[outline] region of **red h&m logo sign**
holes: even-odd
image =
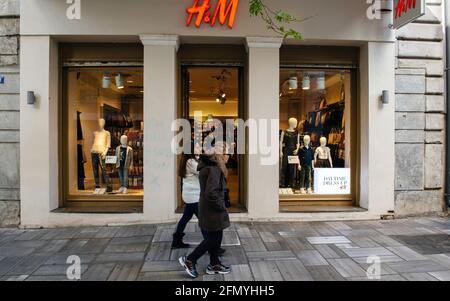
[[[199,5],[199,0],[195,0],[194,4],[187,9],[188,17],[186,22],[186,26],[190,26],[192,20],[196,15],[195,22],[195,26],[200,27],[202,23],[210,24],[211,28],[215,25],[217,21],[222,25],[224,25],[228,19],[227,25],[231,29],[233,28],[236,16],[239,0],[216,0],[216,5],[214,9],[211,5],[211,0],[200,0],[203,2]]]
[[[417,4],[417,0],[399,0],[395,8],[395,18],[400,18],[403,14],[408,12],[411,9],[415,9]]]

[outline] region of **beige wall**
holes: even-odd
[[[55,0],[21,0],[21,34],[28,35],[40,34],[47,35],[96,35],[135,36],[137,41],[138,34],[176,34],[182,36],[238,37],[255,36],[270,36],[274,34],[267,30],[265,24],[258,18],[250,18],[248,11],[248,1],[241,0],[234,29],[230,30],[226,27],[217,26],[213,29],[208,26],[198,29],[193,26],[187,28],[185,24],[187,16],[186,8],[193,4],[193,0],[182,1],[178,0],[133,0],[129,1],[117,0],[82,0],[81,20],[68,20],[66,16],[67,1]],[[371,21],[365,16],[369,5],[363,0],[266,0],[267,4],[276,9],[283,9],[300,18],[314,17],[310,20],[296,25],[307,40],[350,41],[377,41],[394,40],[393,31],[388,29],[388,19]]]

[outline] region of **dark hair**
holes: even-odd
[[[187,171],[186,173],[187,162],[191,159],[195,159],[194,148],[194,144],[195,143],[191,142],[191,149],[190,154],[187,154],[183,153],[180,162],[178,172],[178,176],[185,179]]]

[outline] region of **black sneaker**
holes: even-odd
[[[212,266],[210,263],[207,267],[206,272],[209,275],[220,274],[225,275],[223,274],[228,274],[231,272],[231,268],[222,264],[219,264]]]
[[[179,262],[189,276],[193,278],[197,278],[198,277],[198,273],[196,269],[196,265],[192,262],[188,260],[187,260],[186,256],[184,256],[179,258]]]

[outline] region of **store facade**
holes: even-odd
[[[135,1],[131,4],[113,0],[81,1],[80,11],[63,1],[52,0],[21,1],[21,121],[20,125],[21,223],[26,227],[172,222],[177,218],[177,209],[181,204],[177,166],[179,158],[172,148],[176,132],[172,123],[179,118],[193,123],[198,117],[204,129],[231,120],[256,121],[258,132],[246,131],[244,153],[233,154],[229,167],[233,210],[232,219],[261,221],[298,220],[377,219],[394,211],[395,113],[394,103],[381,104],[380,97],[385,90],[393,100],[395,93],[395,43],[393,31],[388,27],[389,17],[373,20],[367,17],[368,4],[360,0],[314,1],[267,1],[269,5],[286,10],[299,17],[314,17],[298,25],[305,41],[283,40],[267,29],[261,20],[249,17],[247,1],[226,1],[226,6],[236,3],[236,9],[221,19],[219,8],[216,22],[208,23],[196,13],[186,10],[197,2],[172,0],[156,4],[151,1]],[[216,5],[222,1],[210,1],[213,21]],[[31,93],[35,96],[35,103],[27,104]],[[238,131],[235,127],[231,134],[236,141]],[[271,125],[262,128],[261,121]]]

